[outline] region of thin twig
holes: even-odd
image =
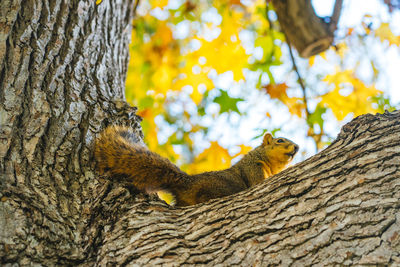
[[[285,34],[287,44],[288,44],[290,56],[292,61],[293,67],[293,69],[296,73],[298,77],[298,82],[303,92],[303,100],[305,105],[305,109],[307,118],[309,117],[310,113],[308,109],[308,103],[307,99],[306,88],[303,82],[303,80],[298,70],[295,60],[290,42]]]
[[[329,28],[330,29],[332,33],[337,29],[337,26],[341,12],[343,0],[336,0],[335,3],[333,13],[330,19]]]
[[[133,12],[134,16],[136,15],[136,11],[140,2],[140,0],[137,0],[135,4]]]
[[[298,77],[298,83],[299,83],[303,93],[303,99],[305,106],[306,116],[307,120],[306,120],[309,127],[308,136],[312,137],[316,144],[316,145],[317,152],[321,147],[321,139],[324,134],[324,131],[322,127],[320,129],[320,133],[318,134],[317,135],[314,131],[313,125],[309,124],[308,120],[311,114],[310,113],[308,107],[308,103],[307,99],[306,88],[301,77],[296,64],[291,45],[289,41],[286,36],[286,39],[289,49],[290,56],[293,64],[293,68],[296,73]]]
[[[302,90],[303,96],[303,102],[304,102],[307,121],[308,123],[308,119],[310,116],[310,110],[309,112],[307,97],[306,88],[302,78],[298,70],[296,62],[293,53],[292,47],[290,42],[285,32],[284,32],[282,28],[281,31],[285,36],[286,41],[288,45],[290,57],[293,65],[293,69],[296,73],[298,77],[298,82]],[[312,138],[313,138],[317,146],[318,147],[321,141],[321,137],[325,134],[322,127],[321,130],[320,134],[315,134],[312,125],[309,125],[311,131],[313,132],[309,134]],[[270,19],[268,12],[269,11],[268,0],[266,2],[267,7],[266,11],[267,19],[270,25],[271,34],[273,37],[273,30],[272,28],[273,26]]]
[[[269,29],[269,33],[272,39],[272,43],[271,58],[274,54],[275,55],[276,50],[276,46],[274,42],[275,38],[274,31],[275,30],[274,25],[271,20],[269,16],[270,7],[268,1],[269,0],[266,0],[266,18],[268,22]]]
[[[268,0],[266,0],[266,18],[269,24],[269,28],[272,29],[273,26],[271,20],[269,16],[270,7],[269,6]]]
[[[290,42],[285,32],[281,29],[282,32],[285,36],[285,38],[289,48],[289,51],[293,66],[293,68],[296,73],[298,77],[298,82],[300,85],[302,89],[303,95],[303,100],[305,105],[305,109],[307,118],[309,117],[310,113],[308,109],[308,104],[307,100],[306,89],[300,74],[297,67]],[[270,27],[271,33],[272,38],[274,39],[273,32],[273,25],[269,16],[268,12],[270,11],[268,3],[268,0],[266,2],[266,17]],[[275,44],[272,45],[275,47]]]

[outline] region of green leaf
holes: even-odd
[[[380,95],[372,97],[372,102],[376,103],[377,104],[377,108],[379,113],[383,113],[386,111],[392,112],[393,111],[397,108],[390,103],[390,99],[385,97],[383,94],[380,94]]]
[[[260,46],[264,50],[264,54],[270,54],[272,51],[274,45],[273,43],[273,39],[269,36],[259,36],[255,41],[254,46],[256,47]]]
[[[205,108],[202,106],[198,107],[198,111],[197,109],[199,115],[201,116],[205,116],[206,114]]]
[[[262,133],[252,138],[252,140],[262,137],[266,134],[264,133],[270,132],[274,137],[275,135],[275,133],[282,130],[281,129],[279,126],[279,128],[275,128],[272,130],[264,129],[260,128],[256,128],[257,132],[258,131],[260,130],[261,132]]]
[[[153,106],[154,104],[154,98],[149,96],[144,97],[146,98],[140,99],[139,103],[139,107],[142,109],[149,108]]]
[[[317,124],[319,125],[321,129],[323,129],[324,119],[323,121],[322,114],[324,114],[327,110],[327,108],[323,107],[322,106],[318,104],[314,112],[309,115],[307,123],[312,126],[312,125]]]
[[[183,137],[181,134],[179,138],[176,132],[169,137],[169,142],[173,145],[181,145],[185,144],[184,139],[183,141]]]
[[[265,72],[266,72],[269,78],[271,84],[275,84],[276,83],[272,73],[270,70],[270,68],[268,67]]]
[[[217,97],[212,101],[220,105],[220,114],[226,112],[231,112],[229,111],[236,112],[239,114],[241,114],[237,106],[237,103],[241,101],[244,101],[244,99],[240,98],[233,98],[229,96],[227,92],[220,89],[220,91],[221,95]]]

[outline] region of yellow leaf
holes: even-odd
[[[198,173],[209,171],[220,170],[225,169],[230,167],[232,158],[226,149],[222,147],[216,142],[211,142],[211,146],[207,149],[204,150],[201,154],[196,157],[194,161],[189,167],[188,172],[193,173],[191,174]]]
[[[346,43],[345,42],[341,42],[336,45],[337,53],[341,58],[342,59],[346,56],[346,52],[347,53],[349,49]]]
[[[373,86],[367,86],[359,79],[355,77],[352,70],[346,70],[332,75],[328,75],[324,80],[327,82],[335,85],[334,90],[322,96],[321,103],[332,110],[335,116],[339,121],[344,119],[348,114],[352,113],[355,117],[367,113],[373,113],[378,111],[372,106],[372,97],[382,93]],[[343,95],[340,91],[345,88],[348,89],[352,88],[352,91],[347,95]]]
[[[169,0],[153,0],[151,1],[150,2],[151,6],[154,8],[158,7],[161,8],[162,8],[168,5]]]
[[[96,0],[96,5],[99,5],[102,1],[103,0]]]
[[[141,100],[148,97],[150,93],[155,96],[161,95],[165,97],[167,93],[173,86],[173,82],[179,73],[177,67],[181,59],[179,47],[173,38],[171,30],[165,21],[160,21],[157,26],[157,30],[147,41],[140,39],[134,30],[132,34],[132,40],[131,53],[126,82],[126,97],[131,103],[140,107]],[[148,24],[155,18],[145,16]]]
[[[176,200],[175,195],[168,191],[164,190],[160,191],[157,191],[157,194],[159,198],[167,203],[168,205],[173,206],[176,204]]]
[[[320,53],[317,55],[321,57],[325,60],[327,60],[327,56],[326,51],[324,51]]]
[[[400,46],[400,36],[395,36],[391,30],[389,24],[390,23],[381,23],[381,24],[379,28],[375,30],[375,35],[380,38],[381,42],[383,42],[387,40],[389,43],[389,45],[393,45],[392,44]]]
[[[152,81],[155,86],[154,87],[157,93],[160,93],[164,95],[168,92],[168,90],[172,88],[172,82],[174,77],[176,76],[177,70],[169,65],[170,64],[163,64],[157,68],[152,77]]]
[[[304,112],[306,107],[303,100],[304,99],[297,97],[290,97],[292,98],[287,98],[282,100],[282,101],[288,108],[290,113],[299,117],[300,118],[304,117],[303,116],[303,110]]]
[[[259,10],[265,10],[266,6],[265,0],[254,0],[256,1],[252,1],[250,5],[248,5],[247,12],[249,14],[250,18],[248,19],[249,23],[251,23],[261,30],[264,31],[270,27],[270,26],[264,16],[264,12],[260,12]]]
[[[193,93],[191,94],[195,94],[192,98],[195,103],[197,103],[197,101],[201,101],[200,97],[202,97],[198,89],[199,85],[204,85],[206,90],[207,91],[213,88],[214,88],[214,86],[213,81],[208,77],[208,73],[204,69],[203,67],[200,73],[195,74],[191,69],[185,68],[183,68],[181,73],[181,77],[174,82],[173,86],[173,90],[175,90],[180,91],[184,86],[189,85],[193,88]]]
[[[203,95],[199,92],[198,87],[194,87],[193,90],[194,91],[190,94],[191,98],[196,105],[200,104],[201,100],[203,99]]]
[[[323,80],[329,84],[334,84],[337,86],[339,86],[341,84],[347,83],[351,83],[353,71],[351,70],[346,70],[342,71],[338,68],[336,68],[336,72],[333,74],[327,74]]]
[[[241,145],[239,146],[241,150],[236,154],[232,157],[237,157],[237,156],[246,154],[252,150],[253,148],[251,146]]]
[[[243,70],[248,64],[248,60],[249,56],[245,52],[244,48],[239,40],[237,35],[231,35],[236,37],[238,39],[236,41],[232,41],[231,38],[227,39],[222,39],[227,36],[219,37],[211,41],[201,40],[201,48],[194,53],[197,57],[204,56],[206,59],[206,65],[216,70],[218,74],[224,73],[228,71],[232,71],[234,80],[237,81],[244,79]]]
[[[308,62],[310,67],[314,65],[316,56],[312,56],[310,57]]]
[[[237,81],[244,79],[243,70],[248,64],[249,54],[248,56],[239,38],[239,33],[243,28],[243,13],[225,7],[222,14],[222,21],[218,28],[212,24],[208,24],[208,28],[216,29],[220,28],[221,31],[218,37],[212,40],[207,40],[201,36],[197,36],[202,46],[197,51],[193,52],[192,56],[198,59],[202,56],[207,59],[205,65],[215,69],[220,74],[229,71],[233,72],[233,79]]]

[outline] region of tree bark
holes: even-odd
[[[219,265],[265,266],[269,265],[292,266],[372,265],[400,265],[400,111],[389,114],[360,116],[344,127],[335,142],[322,152],[270,178],[262,184],[250,190],[208,203],[187,208],[171,208],[158,202],[135,200],[123,189],[113,190],[103,200],[103,215],[97,220],[103,222],[102,244],[98,250],[97,264],[122,264],[155,265],[159,264],[182,265],[204,264],[212,266]]]
[[[135,110],[124,102],[124,87],[134,3],[127,0],[104,1],[96,7],[95,1],[14,1],[0,2],[0,174],[0,265],[82,265],[186,265],[198,264],[213,265],[327,265],[400,264],[400,171],[400,112],[361,116],[345,126],[335,142],[323,152],[272,177],[259,186],[235,195],[187,208],[172,208],[152,197],[146,196],[116,182],[99,177],[94,170],[94,161],[92,157],[92,140],[109,123],[126,123],[137,131],[138,142],[142,142],[138,116],[134,115]]]
[[[39,263],[46,266],[58,264],[73,264],[86,261],[89,249],[85,248],[89,237],[86,233],[91,217],[90,210],[93,204],[91,200],[97,192],[93,189],[98,182],[94,173],[91,144],[94,136],[110,121],[130,124],[139,131],[138,118],[134,116],[134,109],[124,104],[124,84],[127,66],[134,2],[129,0],[105,1],[96,6],[95,1],[43,0],[1,0],[0,5],[0,195],[0,265],[17,262],[22,265]]]
[[[307,58],[320,53],[328,49],[331,45],[333,41],[333,35],[337,22],[338,18],[331,24],[326,22],[321,18],[317,16],[311,4],[311,0],[272,0],[276,13],[277,13],[281,30],[285,33],[288,43],[292,44],[296,49],[301,57]]]

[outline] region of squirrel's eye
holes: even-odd
[[[284,140],[283,139],[279,139],[278,138],[277,143],[284,143]]]

